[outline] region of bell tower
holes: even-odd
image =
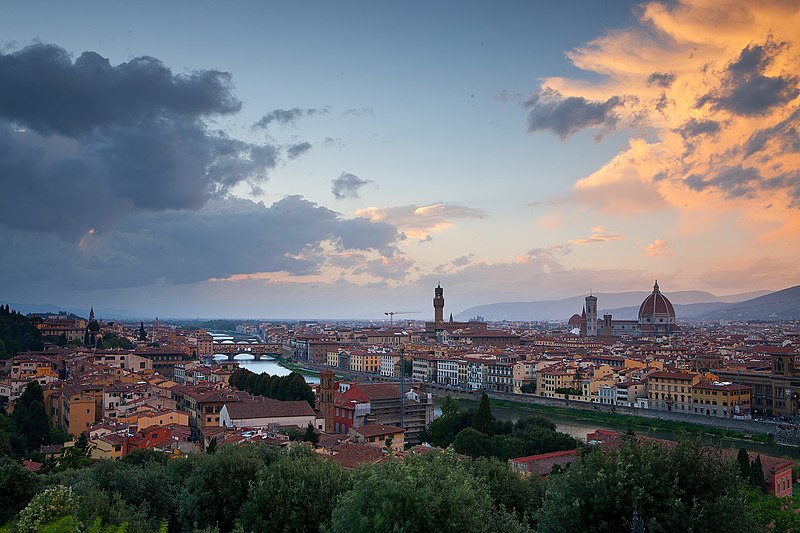
[[[320,372],[320,396],[319,409],[323,414],[325,421],[325,426],[324,431],[327,433],[333,433],[334,429],[334,409],[335,375],[332,371],[325,369]]]
[[[586,335],[590,337],[597,336],[597,297],[595,297],[591,294],[585,298],[586,320],[587,326],[586,331]]]
[[[438,283],[435,289],[435,295],[433,300],[434,314],[434,323],[442,323],[443,321],[444,300],[443,293],[443,289]]]

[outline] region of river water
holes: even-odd
[[[280,365],[278,361],[270,358],[263,358],[259,361],[255,361],[252,355],[242,354],[235,357],[236,362],[238,362],[241,368],[245,368],[257,374],[265,372],[270,375],[286,376],[293,371]],[[302,374],[306,382],[316,384],[320,382],[318,376]],[[228,360],[226,355],[214,355],[215,360],[220,361]]]
[[[629,429],[627,425],[593,421],[548,414],[538,411],[533,411],[518,407],[493,406],[491,411],[497,419],[515,421],[519,419],[535,416],[541,416],[548,419],[556,425],[558,430],[584,442],[587,434],[599,429],[623,432]],[[787,457],[800,460],[800,448],[774,445],[766,445],[745,440],[708,437],[708,443],[724,448],[731,448],[737,450],[743,447],[750,451],[776,457]],[[679,440],[680,434],[668,430],[639,428],[633,428],[634,432],[638,435],[673,441]],[[464,409],[477,409],[477,402],[455,400]],[[441,416],[440,404],[442,400],[437,397],[435,401],[435,416]]]

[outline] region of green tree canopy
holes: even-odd
[[[495,419],[491,411],[490,401],[487,395],[484,393],[481,397],[480,403],[477,412],[476,412],[472,422],[472,427],[478,431],[487,435],[491,435],[493,432],[493,428]]]

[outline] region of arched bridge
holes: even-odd
[[[214,354],[222,354],[227,355],[229,361],[233,361],[236,355],[252,355],[256,361],[260,360],[263,356],[281,356],[282,352],[282,344],[276,344],[259,343],[255,344],[215,344],[213,346]]]

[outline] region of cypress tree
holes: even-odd
[[[752,476],[751,478],[753,486],[761,491],[764,491],[765,478],[764,477],[760,454],[759,454],[753,462],[752,465]]]
[[[487,435],[491,435],[495,419],[491,412],[490,402],[488,396],[484,393],[481,398],[480,404],[473,420],[472,427],[478,431]]]
[[[737,464],[741,478],[746,482],[750,482],[752,475],[752,468],[750,462],[749,457],[745,448],[740,448],[737,457]]]
[[[144,326],[143,321],[140,323],[139,336],[139,340],[141,341],[145,341],[146,339],[146,334]]]

